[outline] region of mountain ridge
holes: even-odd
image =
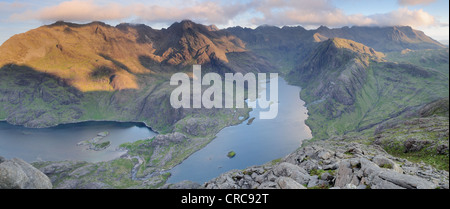
[[[157,137],[122,145],[129,155],[111,161],[93,164],[82,162],[43,162],[34,164],[51,176],[54,186],[65,188],[83,188],[93,182],[99,182],[100,188],[156,188],[162,186],[170,174],[166,171],[210,142],[222,128],[241,123],[248,119],[251,109],[175,109],[171,107],[169,96],[174,88],[169,85],[169,77],[176,72],[191,72],[191,64],[202,64],[202,72],[216,72],[222,74],[228,72],[278,72],[291,83],[302,86],[301,97],[307,104],[309,117],[306,122],[313,132],[314,138],[311,142],[328,139],[343,140],[349,138],[352,142],[373,143],[376,131],[393,124],[403,127],[424,128],[425,135],[437,138],[439,149],[448,155],[448,130],[435,131],[443,137],[427,130],[435,124],[448,125],[448,116],[429,124],[408,125],[412,113],[420,111],[424,105],[448,96],[448,49],[421,39],[421,33],[410,34],[397,28],[397,35],[393,36],[394,27],[386,29],[375,28],[373,35],[384,34],[382,38],[364,38],[368,31],[352,34],[362,42],[341,38],[354,28],[330,29],[324,26],[316,30],[307,30],[301,27],[284,27],[262,26],[252,30],[239,27],[219,30],[186,20],[174,24],[166,29],[157,30],[142,24],[120,24],[114,27],[100,22],[81,24],[59,22],[14,36],[0,47],[0,119],[13,124],[36,128],[49,127],[64,123],[72,123],[89,120],[103,120],[144,122],[161,134]],[[64,174],[67,168],[99,169],[95,175],[89,173],[81,178]],[[382,135],[384,140],[379,142],[388,150],[396,141]],[[409,147],[423,143],[419,140],[405,140]],[[408,131],[398,138],[416,136],[415,130]],[[428,162],[437,161],[445,163],[439,154],[438,158],[430,157]],[[138,177],[147,181],[136,180],[129,171],[136,171]],[[442,111],[432,106],[426,109],[431,113]],[[394,128],[382,133],[390,134],[399,132]],[[418,35],[417,42],[410,43],[414,34]],[[137,164],[132,158],[142,159]],[[437,118],[426,119],[432,121]]]
[[[32,30],[26,33],[15,35],[0,46],[0,66],[12,64],[21,65],[27,65],[39,71],[55,75],[64,79],[82,91],[133,89],[138,89],[139,85],[136,78],[137,74],[150,74],[159,73],[161,64],[182,68],[191,64],[205,64],[215,62],[230,63],[225,53],[240,52],[245,52],[245,45],[233,36],[227,35],[220,31],[209,30],[204,26],[188,21],[184,21],[180,23],[175,23],[167,29],[155,30],[145,25],[131,25],[121,24],[116,27],[111,26],[101,22],[94,22],[86,24],[78,24],[59,22]]]

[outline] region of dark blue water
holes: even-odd
[[[156,135],[152,130],[139,123],[100,122],[87,122],[72,124],[61,125],[52,128],[36,129],[25,128],[21,126],[10,125],[5,122],[0,122],[0,156],[8,158],[20,158],[29,162],[42,161],[50,161],[75,160],[93,162],[106,161],[114,159],[120,156],[126,152],[115,150],[119,145],[127,142],[131,142],[152,137]],[[108,131],[109,135],[101,140],[111,142],[111,146],[104,150],[100,151],[86,150],[85,147],[77,146],[78,142],[91,139],[97,136],[97,133]]]
[[[251,125],[247,125],[247,121],[239,125],[225,128],[217,136],[213,141],[204,148],[195,153],[170,171],[172,175],[167,182],[174,183],[186,180],[202,183],[218,176],[222,173],[234,169],[243,169],[253,165],[260,165],[275,159],[283,157],[294,151],[300,146],[302,141],[312,137],[310,129],[304,122],[307,118],[307,110],[304,103],[300,98],[300,88],[295,86],[288,85],[283,79],[279,78],[279,95],[278,114],[277,118],[269,120],[263,120],[259,119],[260,108],[255,108],[250,114],[250,118],[254,117],[256,118]],[[230,159],[226,156],[229,151],[236,151],[236,156]]]

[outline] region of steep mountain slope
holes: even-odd
[[[440,67],[432,68],[405,63],[396,63],[387,61],[383,55],[366,46],[345,39],[331,39],[320,43],[314,51],[306,58],[304,63],[291,72],[288,77],[290,81],[304,87],[302,98],[307,102],[310,116],[307,122],[311,128],[316,139],[323,139],[332,136],[341,136],[345,134],[367,132],[372,134],[375,126],[392,119],[403,117],[406,112],[414,111],[422,105],[448,95],[448,62],[434,63]],[[447,65],[446,73],[444,72]]]
[[[226,31],[238,37],[246,43],[246,48],[270,61],[277,70],[282,73],[287,73],[297,65],[313,48],[315,44],[311,39],[310,32],[300,26],[296,27],[286,27],[280,28],[273,26],[261,26],[254,29],[238,27],[227,28]]]
[[[347,27],[332,29],[323,26],[314,31],[314,38],[318,41],[322,41],[331,38],[339,37],[340,38],[349,39],[371,47],[378,51],[386,52],[395,51],[400,51],[406,49],[410,49],[414,50],[421,49],[438,49],[445,48],[445,46],[433,39],[427,36],[421,31],[415,30],[408,26],[378,27],[359,27],[355,26],[351,28]]]
[[[173,89],[168,81],[172,73],[181,71],[190,72],[193,64],[202,64],[203,71],[226,72],[281,72],[292,83],[302,86],[301,97],[307,102],[310,116],[307,122],[313,132],[315,139],[338,139],[342,137],[374,136],[375,132],[381,134],[387,142],[381,140],[383,147],[391,141],[384,133],[394,133],[399,130],[380,128],[394,123],[403,128],[404,122],[414,113],[422,110],[428,103],[448,96],[448,50],[420,32],[407,27],[367,28],[360,27],[330,29],[322,27],[317,30],[306,30],[300,27],[278,27],[262,26],[256,29],[232,28],[220,30],[212,26],[204,26],[188,21],[181,21],[166,29],[156,30],[144,25],[121,24],[114,27],[98,22],[82,25],[60,22],[14,36],[0,47],[0,120],[29,127],[47,127],[59,124],[91,120],[142,121],[162,134],[157,137],[123,145],[130,152],[127,156],[107,162],[96,163],[74,162],[44,162],[35,164],[47,174],[55,177],[52,183],[60,188],[153,188],[161,186],[169,175],[166,171],[211,141],[222,128],[239,123],[248,116],[249,109],[173,109],[170,105],[169,95]],[[445,118],[436,122],[440,126],[449,120]],[[81,178],[74,170],[88,173]],[[440,49],[411,51],[411,49]]]
[[[421,31],[415,30],[410,27],[403,27],[399,26],[389,27],[347,27],[330,29],[324,26],[314,30],[307,30],[300,26],[292,27],[285,26],[281,28],[273,26],[260,26],[255,29],[236,27],[227,28],[226,31],[234,35],[244,41],[248,49],[257,54],[264,57],[272,63],[279,72],[287,73],[298,65],[298,63],[303,63],[307,57],[315,48],[319,42],[326,41],[331,38],[339,38],[351,40],[362,44],[380,52],[388,52],[401,51],[407,49],[413,50],[430,49],[442,49],[447,47],[427,36]]]
[[[59,124],[91,120],[126,121],[144,122],[154,130],[162,134],[174,132],[158,143],[147,144],[139,148],[138,155],[95,164],[83,163],[72,163],[77,166],[89,164],[89,169],[98,168],[101,172],[96,179],[85,182],[90,188],[105,185],[115,188],[128,188],[144,182],[139,180],[134,181],[130,173],[135,161],[131,159],[142,155],[142,172],[138,173],[138,178],[152,176],[154,181],[145,183],[147,187],[154,187],[167,179],[162,169],[174,166],[196,151],[210,142],[222,128],[240,123],[248,117],[249,108],[233,109],[174,109],[170,104],[170,95],[175,86],[169,86],[170,75],[175,72],[192,72],[192,64],[202,64],[203,71],[228,72],[258,72],[271,70],[270,65],[264,60],[245,50],[241,42],[235,37],[189,21],[184,21],[164,30],[154,30],[146,26],[124,24],[113,27],[98,22],[82,25],[60,22],[14,36],[0,47],[0,119],[13,124],[36,128],[55,126]],[[170,142],[172,136],[183,135],[183,140]],[[73,188],[81,188],[85,185],[78,185],[73,183],[69,184]],[[249,63],[235,63],[243,59]],[[132,149],[128,145],[125,149]]]
[[[229,33],[191,22],[186,20],[172,25],[169,29],[156,30],[144,25],[119,24],[116,28],[99,22],[82,25],[60,22],[35,29],[23,34],[15,35],[0,47],[0,119],[5,119],[10,123],[35,127],[46,127],[64,123],[88,120],[144,121],[158,131],[170,131],[175,123],[186,116],[194,114],[192,110],[175,110],[170,105],[170,93],[174,88],[168,82],[172,73],[179,71],[192,72],[192,64],[202,64],[203,71],[228,72],[269,72],[272,67],[268,62],[246,50],[243,42]],[[205,114],[214,114],[222,110],[213,110]]]
[[[61,22],[35,29],[23,34],[15,35],[0,47],[0,66],[11,64],[20,65],[25,65],[38,71],[54,75],[65,80],[80,91],[108,91],[124,89],[140,89],[136,76],[140,74],[164,73],[168,68],[161,69],[161,64],[178,68],[194,64],[210,64],[215,62],[217,66],[226,64],[230,62],[227,57],[226,53],[242,53],[246,51],[245,46],[240,39],[221,31],[212,31],[208,27],[188,21],[173,24],[169,29],[156,30],[144,25],[137,25],[123,24],[113,27],[100,22],[95,22],[84,25]],[[245,70],[237,68],[236,71]]]
[[[289,79],[295,82],[299,82],[301,86],[307,89],[303,95],[309,98],[311,97],[323,99],[329,99],[349,107],[354,104],[356,97],[356,92],[363,86],[366,81],[367,75],[367,69],[370,61],[381,61],[384,55],[368,47],[350,40],[335,38],[320,43],[317,47],[301,65],[295,70],[291,72]],[[330,112],[330,117],[339,117],[342,112]]]
[[[395,156],[407,159],[416,162],[424,162],[437,168],[448,171],[449,169],[449,97],[440,99],[424,105],[414,111],[409,112],[401,119],[391,120],[380,125],[376,128],[373,136],[369,138],[372,143],[381,146],[389,153]]]

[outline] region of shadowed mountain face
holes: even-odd
[[[400,51],[404,49],[418,50],[421,49],[438,49],[445,48],[445,46],[433,39],[427,36],[421,31],[415,30],[408,26],[394,26],[392,27],[347,27],[335,29],[330,29],[326,27],[321,27],[316,30],[314,37],[316,41],[322,41],[327,39],[336,37],[340,38],[349,39],[366,45],[372,47],[376,50],[384,52],[396,51]]]
[[[448,171],[448,130],[440,127],[448,127],[448,101],[449,87],[449,50],[424,34],[409,27],[359,27],[332,29],[321,27],[316,30],[307,30],[301,27],[279,27],[263,26],[253,29],[237,27],[220,30],[213,26],[206,26],[187,21],[183,21],[161,30],[156,30],[145,25],[123,24],[113,27],[100,22],[81,25],[63,22],[41,27],[12,37],[0,47],[0,120],[5,120],[9,123],[36,128],[55,126],[59,124],[93,120],[126,121],[144,122],[154,130],[161,133],[160,137],[124,145],[130,155],[144,160],[137,164],[131,159],[120,158],[109,162],[102,162],[100,166],[94,164],[65,162],[59,165],[69,169],[46,170],[45,166],[54,166],[49,162],[34,164],[42,168],[63,188],[82,188],[91,182],[101,182],[103,188],[153,188],[162,186],[167,179],[166,170],[178,164],[187,157],[207,144],[225,127],[242,123],[248,118],[250,109],[174,109],[170,104],[170,95],[175,86],[169,86],[169,77],[176,72],[191,72],[192,64],[201,64],[203,72],[217,72],[221,74],[228,72],[279,72],[290,82],[302,86],[301,97],[307,104],[309,117],[306,123],[311,129],[315,139],[323,139],[367,136],[372,137],[378,132],[380,145],[392,149],[395,141],[422,144],[421,139],[437,138],[438,153],[447,154],[443,161]],[[78,185],[65,183],[64,178],[73,178],[60,172],[73,172],[81,166],[94,166],[100,172],[92,172],[84,176]],[[416,128],[423,128],[416,140],[403,139],[398,127],[408,130],[408,137],[417,135]],[[129,173],[137,167],[137,176],[151,176],[150,180],[144,182],[134,179]],[[412,123],[407,120],[419,116],[419,121]],[[424,153],[430,156],[435,156],[435,151]],[[394,154],[404,147],[395,147]]]
[[[356,102],[358,90],[364,87],[369,79],[368,70],[372,63],[385,63],[387,70],[400,68],[405,72],[431,75],[435,73],[414,65],[386,63],[383,52],[417,49],[434,49],[444,47],[421,32],[408,27],[386,27],[382,28],[358,27],[334,29],[323,27],[316,30],[307,30],[301,27],[282,27],[262,26],[255,29],[237,27],[220,30],[213,26],[205,26],[186,20],[175,23],[166,29],[157,30],[145,25],[133,24],[120,24],[115,27],[99,22],[82,25],[64,22],[58,22],[13,36],[0,47],[0,65],[1,69],[0,90],[0,101],[2,105],[0,116],[15,124],[26,124],[31,127],[42,127],[51,126],[61,123],[92,119],[105,120],[145,121],[156,127],[171,130],[173,124],[187,115],[194,114],[175,110],[170,107],[169,96],[172,89],[168,84],[169,77],[176,71],[191,71],[192,64],[201,64],[205,72],[212,71],[220,73],[231,72],[278,72],[288,76],[291,82],[300,84],[305,89],[304,94],[306,99],[333,99],[327,114],[336,117],[351,110]],[[448,51],[432,57],[422,56],[426,60],[448,60]],[[331,107],[335,100],[342,108]],[[48,76],[47,82],[39,78]],[[434,61],[426,67],[433,67]],[[27,76],[33,74],[40,76]]]
[[[415,30],[408,26],[378,27],[351,27],[336,28],[332,29],[322,26],[315,30],[307,30],[301,27],[285,27],[281,28],[270,26],[261,26],[253,30],[248,28],[236,27],[225,29],[235,35],[247,43],[249,47],[257,48],[260,47],[286,47],[301,46],[311,42],[320,42],[328,40],[330,38],[340,38],[352,40],[373,48],[378,51],[382,52],[399,51],[406,49],[416,50],[425,49],[441,49],[446,47],[437,41],[427,36],[421,31]]]
[[[385,54],[376,51],[372,48],[363,45],[350,40],[334,38],[320,43],[314,51],[294,70],[290,74],[289,78],[293,81],[300,82],[300,85],[306,88],[311,87],[311,94],[318,98],[329,97],[333,100],[348,106],[353,105],[356,98],[356,91],[360,89],[365,82],[366,76],[366,69],[369,65],[370,61],[381,61]]]
[[[372,48],[350,40],[338,38],[333,38],[319,43],[287,76],[288,81],[302,86],[305,90],[301,92],[303,98],[307,103],[310,116],[307,122],[313,131],[313,135],[318,139],[325,139],[331,136],[339,136],[350,133],[372,133],[374,128],[387,122],[403,120],[416,111],[423,105],[447,96],[449,91],[448,49],[394,52],[384,54],[376,51]]]
[[[205,67],[220,72],[264,72],[276,70],[285,73],[296,66],[292,64],[301,61],[316,47],[317,43],[336,37],[348,39],[361,43],[378,51],[387,52],[408,49],[431,49],[442,48],[443,45],[431,39],[422,32],[414,30],[409,27],[385,27],[381,28],[359,27],[332,29],[321,27],[316,30],[306,30],[301,27],[283,27],[263,26],[253,29],[237,27],[219,30],[215,27],[200,25],[188,20],[172,24],[168,29],[156,30],[145,25],[121,24],[115,27],[99,22],[94,22],[82,25],[63,22],[57,22],[51,25],[43,26],[25,33],[13,36],[0,47],[0,67],[7,64],[26,65],[40,72],[48,73],[64,80],[69,84],[81,91],[111,91],[125,89],[138,89],[142,87],[137,78],[139,74],[160,74],[169,73],[175,69],[180,70],[186,70],[193,64],[201,64]]]
[[[163,30],[156,30],[144,25],[138,25],[122,24],[114,27],[98,22],[83,25],[61,22],[35,29],[23,34],[15,35],[0,47],[0,66],[7,64],[27,65],[39,71],[54,75],[65,80],[81,91],[107,91],[125,89],[137,89],[141,88],[135,75],[144,74],[162,73],[161,65],[179,68],[194,64],[216,63],[225,65],[230,62],[225,53],[241,53],[246,51],[243,42],[234,36],[222,31],[213,31],[211,28],[188,21],[183,21]]]

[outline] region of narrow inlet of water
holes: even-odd
[[[220,174],[233,169],[243,169],[255,165],[260,165],[275,159],[283,157],[294,151],[300,146],[302,141],[312,137],[311,131],[305,122],[308,116],[304,101],[300,100],[300,87],[288,85],[282,78],[279,78],[279,92],[278,115],[275,119],[267,120],[263,120],[259,119],[259,112],[268,110],[263,110],[258,107],[254,109],[250,114],[249,120],[255,118],[252,123],[248,125],[248,120],[239,125],[226,128],[222,130],[212,142],[202,149],[192,155],[180,164],[170,170],[172,174],[167,183],[174,183],[186,180],[202,183],[206,182],[220,175]],[[233,151],[237,154],[232,158],[227,157],[227,152]]]

